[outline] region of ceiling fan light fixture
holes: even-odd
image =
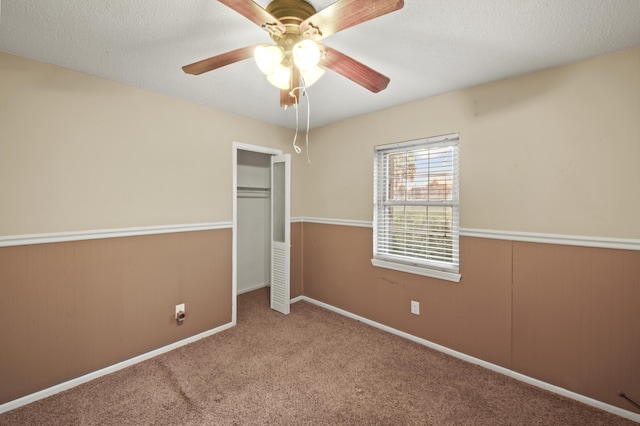
[[[293,45],[292,54],[295,65],[302,71],[311,70],[318,65],[320,58],[320,49],[317,43],[310,39],[305,39]]]
[[[374,93],[384,90],[390,82],[389,78],[346,55],[318,42],[333,34],[398,10],[404,6],[404,0],[334,0],[331,5],[319,11],[306,0],[270,0],[265,9],[254,0],[218,0],[222,3],[267,31],[276,45],[256,44],[237,49],[195,62],[182,67],[186,74],[198,75],[253,57],[261,71],[266,75],[271,84],[281,88],[280,99],[280,106],[298,105],[298,97],[290,94],[296,92],[301,79],[306,83],[302,86],[310,86],[322,76],[325,67],[332,70]]]
[[[290,90],[291,69],[282,65],[283,64],[278,64],[273,72],[267,75],[267,80],[273,85],[277,87],[282,90]]]
[[[260,45],[255,48],[254,53],[254,58],[258,67],[262,73],[268,76],[275,72],[278,66],[280,66],[284,56],[283,49],[275,45],[266,46]]]

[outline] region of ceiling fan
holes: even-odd
[[[391,79],[338,51],[318,42],[335,33],[402,8],[404,4],[404,0],[339,0],[319,12],[310,4],[303,0],[273,0],[265,9],[251,0],[219,0],[220,2],[267,30],[276,45],[262,44],[252,45],[231,51],[181,67],[185,73],[197,75],[237,62],[247,59],[253,56],[262,72],[267,76],[268,81],[280,89],[280,106],[297,105],[300,86],[308,87],[320,78],[326,68],[338,73],[367,89],[376,93],[386,88]]]

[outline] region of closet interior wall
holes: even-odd
[[[270,268],[270,155],[251,151],[238,150],[237,161],[237,213],[238,237],[237,293],[239,294],[254,290],[269,285]]]

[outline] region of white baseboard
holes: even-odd
[[[305,297],[301,295],[294,298],[290,299],[290,304],[296,303],[303,300],[304,298]]]
[[[45,398],[114,372],[165,353],[201,339],[215,334],[227,329],[235,325],[233,321],[215,328],[165,346],[135,357],[107,367],[59,384],[51,387],[0,405],[0,414],[20,407]]]
[[[243,289],[238,289],[237,291],[237,295],[238,295],[250,292],[262,288],[271,286],[267,283],[263,283],[261,284],[255,285],[251,287]]]
[[[350,318],[399,336],[460,359],[502,374],[532,385],[569,398],[631,420],[640,423],[640,415],[632,412],[585,396],[522,374],[448,348],[379,323],[325,303],[305,296],[300,296],[297,301],[302,300]]]

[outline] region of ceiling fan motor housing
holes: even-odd
[[[290,59],[292,50],[294,45],[305,38],[312,38],[310,34],[300,34],[300,24],[305,20],[317,12],[312,5],[303,0],[274,0],[267,6],[266,11],[286,26],[286,31],[283,35],[276,31],[270,31],[271,38],[284,49],[286,59]]]

